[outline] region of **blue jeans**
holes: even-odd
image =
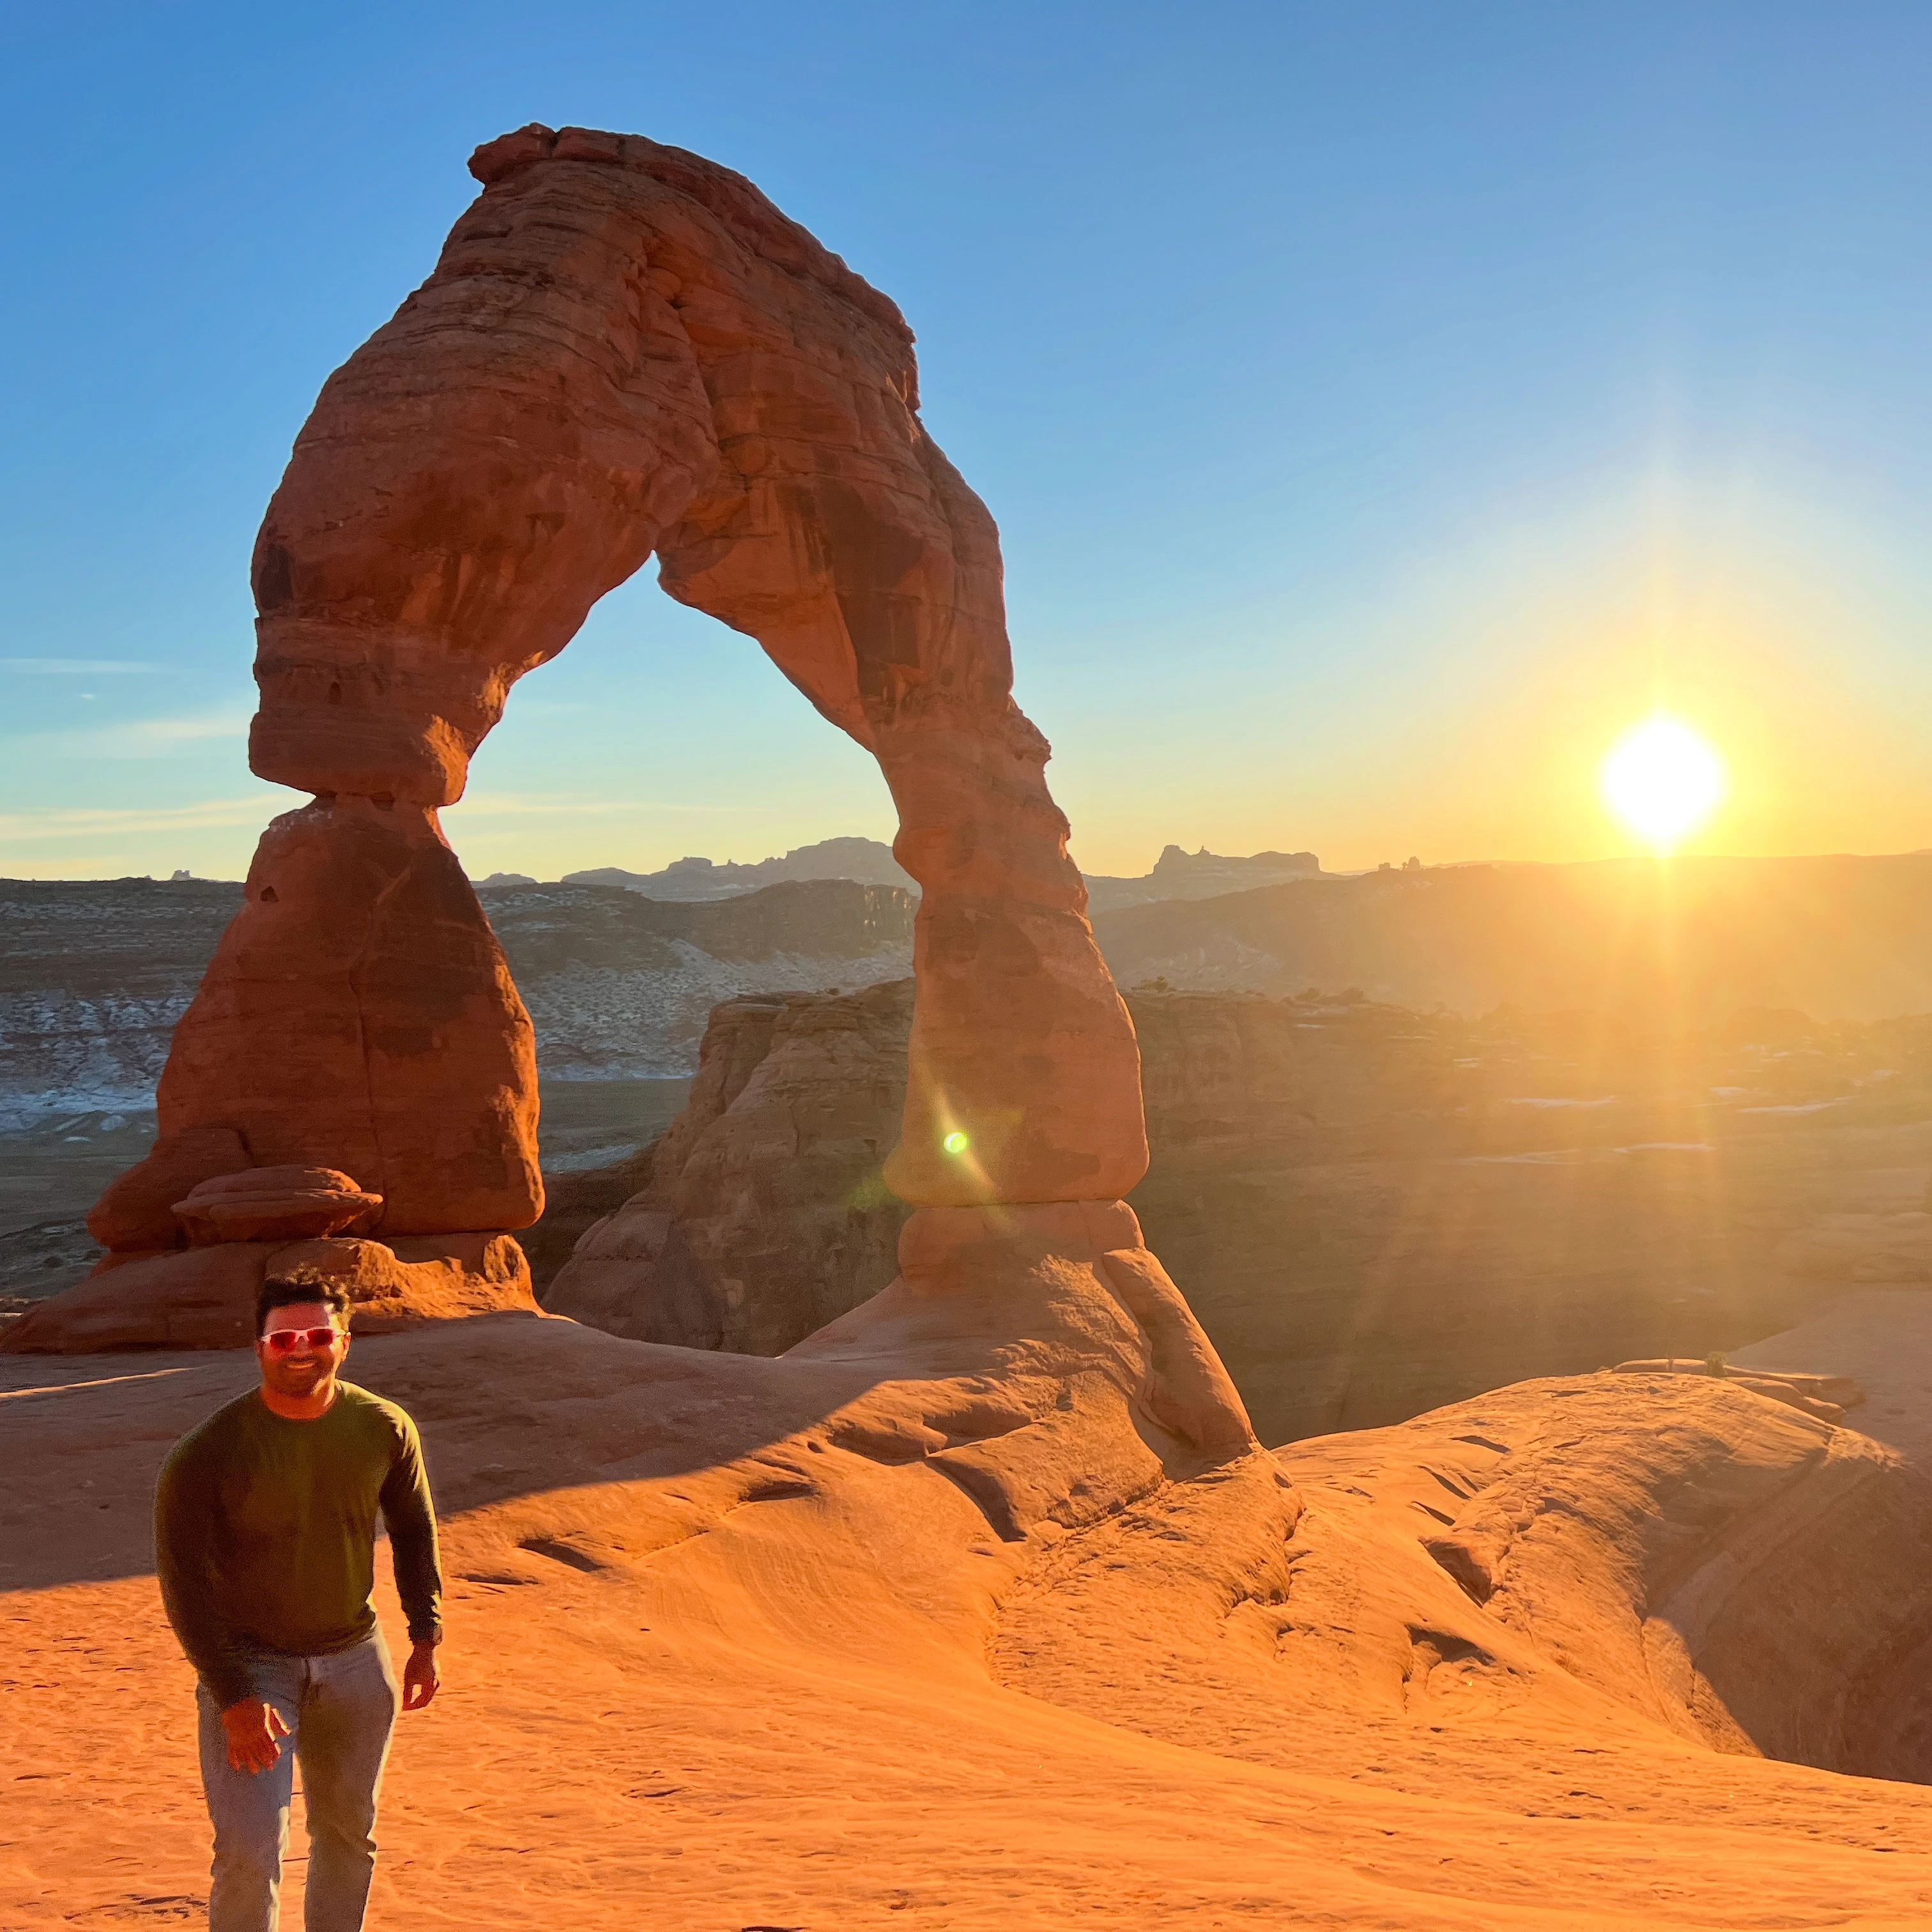
[[[205,1686],[198,1690],[200,1766],[215,1835],[209,1909],[209,1932],[274,1932],[296,1765],[301,1764],[310,1852],[304,1911],[305,1932],[361,1932],[374,1865],[376,1794],[398,1706],[398,1687],[380,1633],[341,1653],[308,1657],[257,1654],[250,1668],[262,1699],[277,1708],[290,1730],[274,1766],[256,1774],[230,1768],[220,1711]]]

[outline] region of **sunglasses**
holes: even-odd
[[[319,1353],[330,1349],[346,1332],[332,1325],[309,1329],[283,1329],[268,1332],[261,1337],[262,1343],[272,1352],[283,1354],[296,1352],[305,1348]]]

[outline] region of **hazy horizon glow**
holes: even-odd
[[[19,293],[0,320],[18,388],[0,461],[9,598],[0,632],[0,873],[240,876],[266,819],[302,800],[248,775],[250,543],[292,440],[323,380],[420,282],[474,187],[463,164],[474,144],[531,118],[641,130],[740,169],[902,306],[919,334],[927,423],[1001,525],[1019,700],[1055,745],[1049,777],[1088,872],[1144,873],[1162,848],[1312,849],[1334,870],[1390,861],[1588,859],[1651,848],[1603,806],[1598,767],[1618,728],[1659,712],[1689,719],[1723,752],[1726,799],[1678,851],[1893,851],[1930,847],[1931,562],[1918,536],[1932,481],[1932,382],[1918,325],[1932,287],[1932,147],[1918,96],[1932,15],[1870,0],[1822,12],[1643,1],[1615,10],[1220,4],[1190,10],[742,7],[728,35],[686,8],[586,3],[540,35],[501,0],[402,10],[346,2],[324,16],[220,5],[34,16],[16,36],[5,81],[22,181],[6,213]],[[830,836],[895,830],[879,775],[742,638],[663,598],[650,567],[602,602],[568,652],[520,687],[446,825],[472,874],[759,858]]]

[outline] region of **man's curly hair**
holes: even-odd
[[[299,1303],[320,1303],[331,1311],[332,1317],[340,1317],[338,1325],[348,1328],[352,1303],[350,1295],[338,1280],[325,1275],[311,1266],[296,1266],[266,1280],[256,1296],[255,1333],[258,1340],[266,1332],[268,1317],[275,1309]]]

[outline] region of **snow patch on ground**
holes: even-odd
[[[673,968],[632,971],[579,965],[537,978],[521,988],[536,1030],[540,1069],[550,1078],[594,1080],[686,1077],[695,1071],[700,1043],[711,1008],[721,1000],[745,994],[859,988],[910,974],[910,947],[893,947],[850,958],[779,953],[754,961],[719,960],[687,940],[668,942],[679,962]],[[54,1114],[138,1113],[151,1108],[174,1029],[196,991],[187,984],[163,997],[86,999],[46,991],[0,997],[0,1133],[26,1131]]]
[[[175,1025],[190,1002],[194,988],[190,986],[164,997],[84,999],[50,991],[0,997],[0,1132],[20,1132],[54,1113],[139,1112],[150,1108]]]

